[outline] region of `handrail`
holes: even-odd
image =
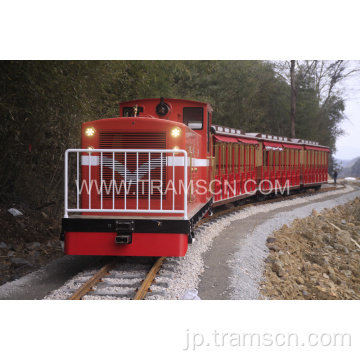
[[[154,213],[159,214],[163,213],[170,214],[183,214],[185,220],[187,219],[188,177],[188,156],[186,150],[176,149],[177,150],[169,149],[69,149],[65,151],[64,194],[64,217],[68,218],[70,212],[95,213],[103,212],[110,213]],[[183,209],[175,210],[175,191],[173,188],[172,205],[171,209],[163,209],[163,166],[167,168],[172,167],[173,181],[173,186],[175,186],[175,166],[184,166],[184,190]],[[160,210],[150,208],[150,183],[151,177],[150,173],[151,167],[151,162],[155,160],[151,158],[151,154],[160,154],[158,161],[160,160]],[[127,209],[127,198],[126,183],[128,170],[126,166],[128,154],[136,154],[136,209]],[[149,163],[141,170],[149,172],[148,176],[149,186],[148,205],[147,209],[139,208],[138,186],[139,178],[139,170],[144,164],[139,167],[139,154],[148,154]],[[112,208],[103,208],[103,174],[104,158],[103,153],[112,153],[112,158],[110,159],[112,172],[112,188],[113,192],[112,201]],[[79,199],[80,162],[84,159],[89,163],[81,166],[88,166],[89,170],[89,174],[88,178],[89,184],[89,208],[80,208]],[[76,153],[76,158],[77,164],[76,168],[77,194],[77,208],[69,208],[69,185],[68,181],[69,177],[69,154]],[[92,208],[91,203],[91,166],[100,166],[100,208]],[[116,167],[123,172],[125,181],[124,204],[124,208],[118,209],[115,208],[115,171]],[[124,164],[115,161],[115,154],[124,154]],[[80,153],[84,153],[88,155],[79,156]],[[165,154],[172,154],[172,156],[162,156]],[[91,155],[98,152],[101,155]],[[180,154],[184,155],[182,157],[176,156]],[[134,174],[130,172],[129,176]]]

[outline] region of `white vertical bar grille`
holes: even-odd
[[[65,172],[64,193],[65,217],[74,212],[89,213],[136,213],[171,214],[181,214],[187,220],[188,170],[187,152],[183,150],[149,149],[68,149],[65,154]],[[76,167],[71,167],[76,173],[76,182],[77,190],[71,191],[76,197],[76,208],[69,208],[69,177],[69,153],[77,153],[73,159],[77,161]],[[175,180],[183,182],[185,186],[185,194],[178,198],[180,202],[184,201],[184,207],[176,210]],[[152,172],[156,174],[156,181],[160,180],[160,185],[157,189],[156,196],[151,195]],[[136,179],[136,185],[132,188],[136,191],[130,199],[127,195],[126,182]],[[149,182],[146,196],[139,194],[140,189],[139,182],[147,178]],[[117,178],[125,179],[125,194],[114,194],[120,190],[115,182]],[[164,183],[170,179],[173,183],[172,188],[173,193],[164,195],[165,187],[170,188]],[[175,166],[184,170],[177,180]],[[82,208],[81,195],[89,207]],[[88,182],[88,186],[80,186],[80,180]],[[96,198],[92,192],[93,184],[96,189]],[[133,154],[130,162],[127,154]],[[116,200],[124,197],[124,202]],[[157,194],[160,191],[160,202]],[[88,171],[84,178],[80,176],[84,174]],[[157,205],[151,205],[152,200]],[[104,187],[107,192],[104,196]],[[96,182],[100,181],[100,187]],[[91,179],[96,176],[96,180]],[[144,193],[144,184],[142,189]]]
[[[136,208],[138,211],[138,183],[139,177],[138,179],[139,165],[139,160],[138,156],[139,154],[137,151],[136,156]]]
[[[184,152],[184,182],[185,186],[184,193],[185,191],[184,198],[184,219],[187,219],[187,154],[188,153]]]
[[[172,162],[173,160],[172,167],[172,178],[173,184],[172,184],[173,189],[172,203],[172,210],[175,210],[175,153],[173,153],[172,156]]]
[[[127,152],[124,152],[124,159],[125,157],[124,161],[125,167],[124,171],[125,175],[124,178],[125,182],[124,197],[124,209],[128,208],[127,207],[126,203],[127,201],[127,186],[126,182],[127,176]]]
[[[162,185],[163,186],[162,182],[163,178],[163,155],[161,152],[160,156],[161,162],[160,181],[160,210],[162,210],[163,206],[163,189]]]
[[[150,166],[151,158],[151,154],[149,151],[148,158],[148,210],[152,209],[151,208],[150,203],[150,198],[151,182],[151,178],[150,174],[151,170]]]
[[[68,218],[68,154],[69,150],[68,149],[65,153],[65,157],[64,161],[65,165],[64,178],[64,216],[66,218]],[[77,185],[79,188],[79,183]]]
[[[112,163],[113,161],[112,170],[112,176],[113,184],[112,182],[113,187],[112,200],[112,205],[113,211],[115,208],[115,152],[113,152]]]
[[[80,182],[79,175],[79,153],[77,153],[77,175],[76,177],[78,186],[77,187],[77,209],[79,209],[79,187],[80,185],[79,180]]]
[[[89,165],[89,185],[88,183],[89,189],[89,209],[91,209],[91,165]],[[89,152],[89,164],[91,164],[91,152]]]
[[[101,171],[100,185],[101,191],[101,209],[103,209],[103,154],[101,151],[101,169],[100,167]]]

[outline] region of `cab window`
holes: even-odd
[[[192,129],[195,130],[202,130],[203,128],[203,108],[199,107],[184,107],[183,110],[183,119],[184,123]]]
[[[134,117],[134,107],[124,107],[123,110],[123,117]],[[137,110],[137,116],[139,116],[139,114],[143,112],[143,107],[138,107]]]

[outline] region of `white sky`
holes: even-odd
[[[354,158],[360,156],[360,85],[360,78],[356,77],[347,82],[346,85],[349,90],[348,100],[346,102],[346,106],[345,111],[347,118],[342,124],[341,127],[346,133],[345,135],[338,138],[336,143],[337,149],[335,156],[338,159],[345,160]]]

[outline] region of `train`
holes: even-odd
[[[194,240],[194,228],[203,217],[211,215],[212,209],[230,203],[238,204],[251,197],[261,198],[283,191],[305,191],[309,188],[318,189],[328,180],[328,161],[329,147],[323,146],[317,142],[259,133],[248,133],[238,129],[212,124],[212,108],[210,104],[197,101],[161,97],[123,102],[119,104],[119,117],[92,121],[81,124],[81,149],[68,149],[65,153],[65,208],[60,237],[65,253],[71,255],[136,256],[156,256],[179,257],[185,256],[189,246]]]

